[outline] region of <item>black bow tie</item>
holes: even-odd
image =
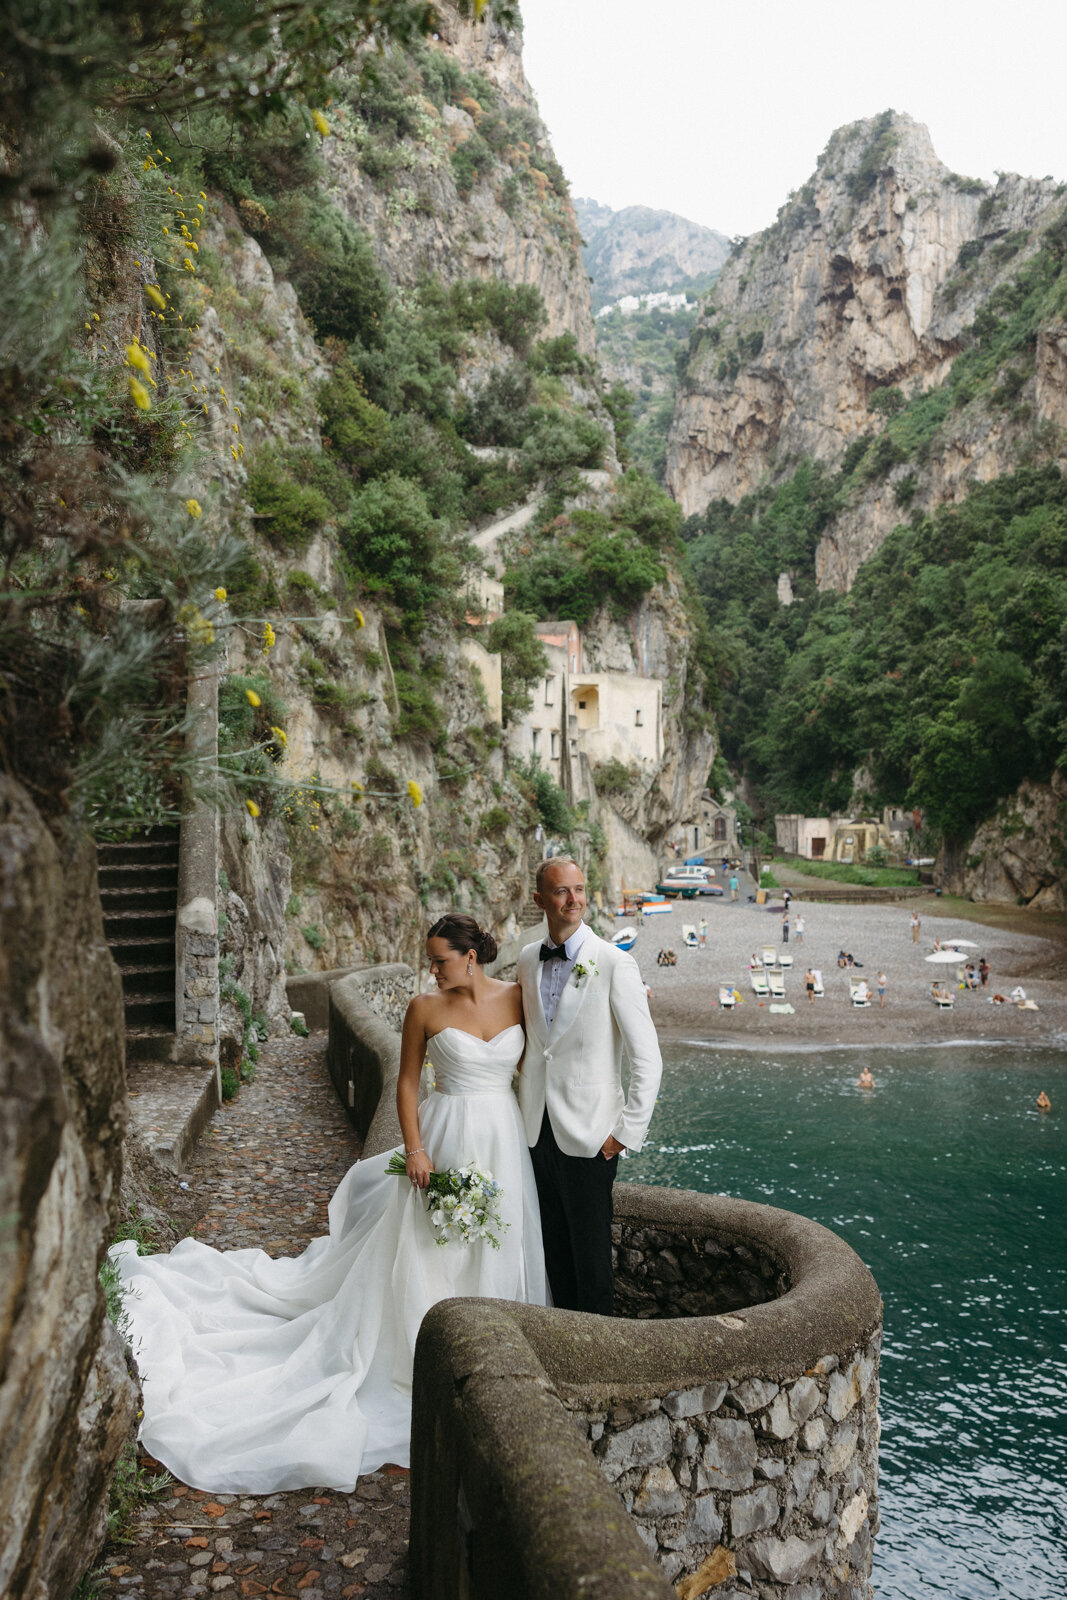
[[[540,948],[539,955],[539,960],[543,962],[549,959],[558,958],[566,958],[566,945],[564,944],[557,947],[547,943],[543,943]]]

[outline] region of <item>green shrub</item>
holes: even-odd
[[[606,795],[626,793],[632,788],[636,774],[626,765],[615,757],[594,767],[593,772],[594,783],[598,795]]]
[[[317,950],[321,949],[325,941],[325,938],[320,928],[316,925],[307,925],[301,930],[306,941],[312,949]]]
[[[588,365],[579,350],[577,339],[573,333],[565,332],[555,337],[544,340],[537,344],[530,356],[530,367],[536,372],[559,375],[584,373]]]
[[[320,490],[300,486],[290,474],[281,458],[268,448],[258,452],[248,472],[247,492],[259,530],[276,549],[284,552],[303,553],[314,535],[330,517],[330,505]]]
[[[320,387],[318,395],[320,414],[325,436],[323,442],[352,473],[360,474],[386,442],[390,427],[389,418],[383,410],[367,398],[359,369],[352,360],[346,359],[338,364]]]
[[[575,826],[575,818],[562,789],[547,771],[542,769],[537,758],[532,758],[525,766],[519,765],[518,771],[530,786],[540,821],[548,834],[555,837],[567,838]]]
[[[499,805],[489,808],[484,814],[482,820],[482,830],[484,834],[491,837],[506,832],[511,822],[511,815],[505,807]]]
[[[291,1031],[299,1037],[307,1039],[310,1035],[310,1031],[302,1017],[293,1016],[290,1023]]]
[[[602,427],[586,415],[554,410],[540,415],[522,444],[524,470],[530,481],[559,479],[575,468],[596,468],[602,466],[606,441]]]
[[[462,416],[460,425],[463,436],[476,445],[516,446],[521,443],[531,424],[529,409],[533,393],[533,386],[529,370],[525,365],[517,362],[506,368],[495,368],[483,386],[469,402]]]
[[[501,657],[502,691],[502,714],[505,725],[518,721],[532,708],[532,685],[547,675],[549,668],[548,656],[537,632],[535,616],[516,608],[510,608],[491,624],[488,632],[487,645],[490,651],[499,653]]]
[[[221,1094],[224,1102],[232,1101],[238,1095],[240,1088],[240,1079],[237,1072],[229,1066],[221,1068],[220,1075]]]

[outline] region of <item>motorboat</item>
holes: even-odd
[[[611,941],[615,946],[625,951],[632,949],[638,937],[638,929],[632,926],[624,926],[615,932]]]

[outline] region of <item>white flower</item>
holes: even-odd
[[[579,961],[574,964],[573,973],[576,986],[580,985],[581,981],[588,976],[599,976],[599,970],[595,960],[591,958],[587,961]]]

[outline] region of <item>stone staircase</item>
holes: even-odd
[[[125,1008],[128,1059],[172,1057],[176,1041],[176,989],[175,932],[178,886],[179,829],[156,826],[122,843],[98,844],[98,869],[105,935],[122,976]]]

